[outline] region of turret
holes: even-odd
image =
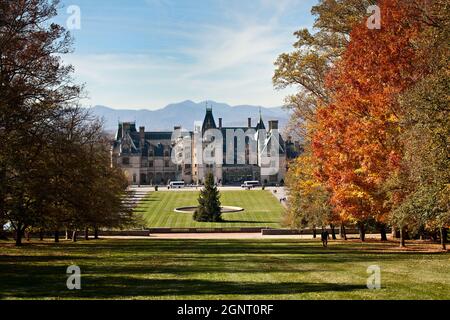
[[[207,106],[205,118],[202,127],[202,133],[204,134],[207,130],[212,129],[216,129],[217,127],[214,119],[213,112],[212,108],[208,108]]]

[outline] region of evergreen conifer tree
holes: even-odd
[[[205,185],[201,192],[198,200],[199,204],[197,209],[194,214],[194,220],[198,222],[218,222],[222,221],[221,213],[221,209],[220,194],[214,182],[214,178],[211,173],[207,175],[205,181]]]

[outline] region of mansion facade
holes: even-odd
[[[240,184],[244,181],[258,181],[266,185],[283,184],[289,159],[296,157],[296,145],[289,140],[285,142],[278,130],[278,121],[269,121],[267,129],[261,115],[259,121],[256,126],[252,126],[252,119],[248,118],[248,127],[223,127],[221,118],[216,122],[211,108],[207,108],[203,123],[196,126],[193,132],[183,131],[181,127],[174,127],[174,131],[146,131],[144,127],[137,128],[135,123],[125,122],[119,123],[117,133],[112,146],[112,165],[122,169],[130,185],[165,185],[173,181],[183,181],[187,184],[202,184],[208,173],[213,173],[216,183],[228,185]],[[202,158],[208,151],[213,159],[208,161]],[[212,144],[218,148],[211,148]],[[239,135],[244,138],[239,140]]]

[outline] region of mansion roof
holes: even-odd
[[[138,132],[135,123],[122,122],[118,124],[118,129],[114,143],[114,148],[120,148],[120,153],[126,153],[146,156],[153,148],[153,155],[157,157],[163,157],[165,151],[171,149],[172,145],[172,136],[173,132],[167,131],[163,131],[145,132],[145,128],[141,127]],[[207,107],[205,118],[201,129],[203,134],[209,129],[218,129],[222,131],[223,139],[223,148],[225,153],[227,148],[227,139],[226,130],[242,130],[246,132],[250,129],[259,132],[267,129],[261,115],[259,121],[255,127],[251,126],[243,127],[217,127],[213,114],[213,110]],[[282,156],[287,153],[286,147],[287,145],[279,132],[275,138],[273,134],[273,130],[279,127],[273,128],[270,121],[269,129],[265,138],[265,145],[267,146],[271,139],[275,139],[279,141],[280,149],[279,151]],[[192,136],[194,132],[188,132]],[[220,119],[219,123],[221,126],[222,122]],[[275,120],[271,123],[277,123]]]

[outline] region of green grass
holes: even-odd
[[[105,240],[74,243],[67,242],[58,244],[46,243],[16,248],[10,243],[0,242],[0,299],[209,299],[450,299],[450,262],[448,253],[421,253],[414,251],[393,251],[397,244],[342,242],[331,242],[328,249],[322,248],[319,241],[277,240],[149,240]],[[80,266],[82,273],[82,290],[70,291],[66,289],[66,267],[73,264]],[[371,265],[378,265],[381,269],[382,289],[375,291],[366,289],[367,269]]]
[[[153,192],[145,199],[141,202],[136,211],[142,213],[147,227],[160,228],[168,227],[171,228],[225,228],[248,227],[266,227],[279,228],[282,213],[284,209],[273,195],[268,191],[225,191],[221,192],[221,203],[225,206],[237,206],[245,209],[245,211],[237,213],[229,213],[223,214],[224,223],[201,223],[193,221],[192,214],[174,212],[174,208],[186,206],[197,206],[199,192]]]

